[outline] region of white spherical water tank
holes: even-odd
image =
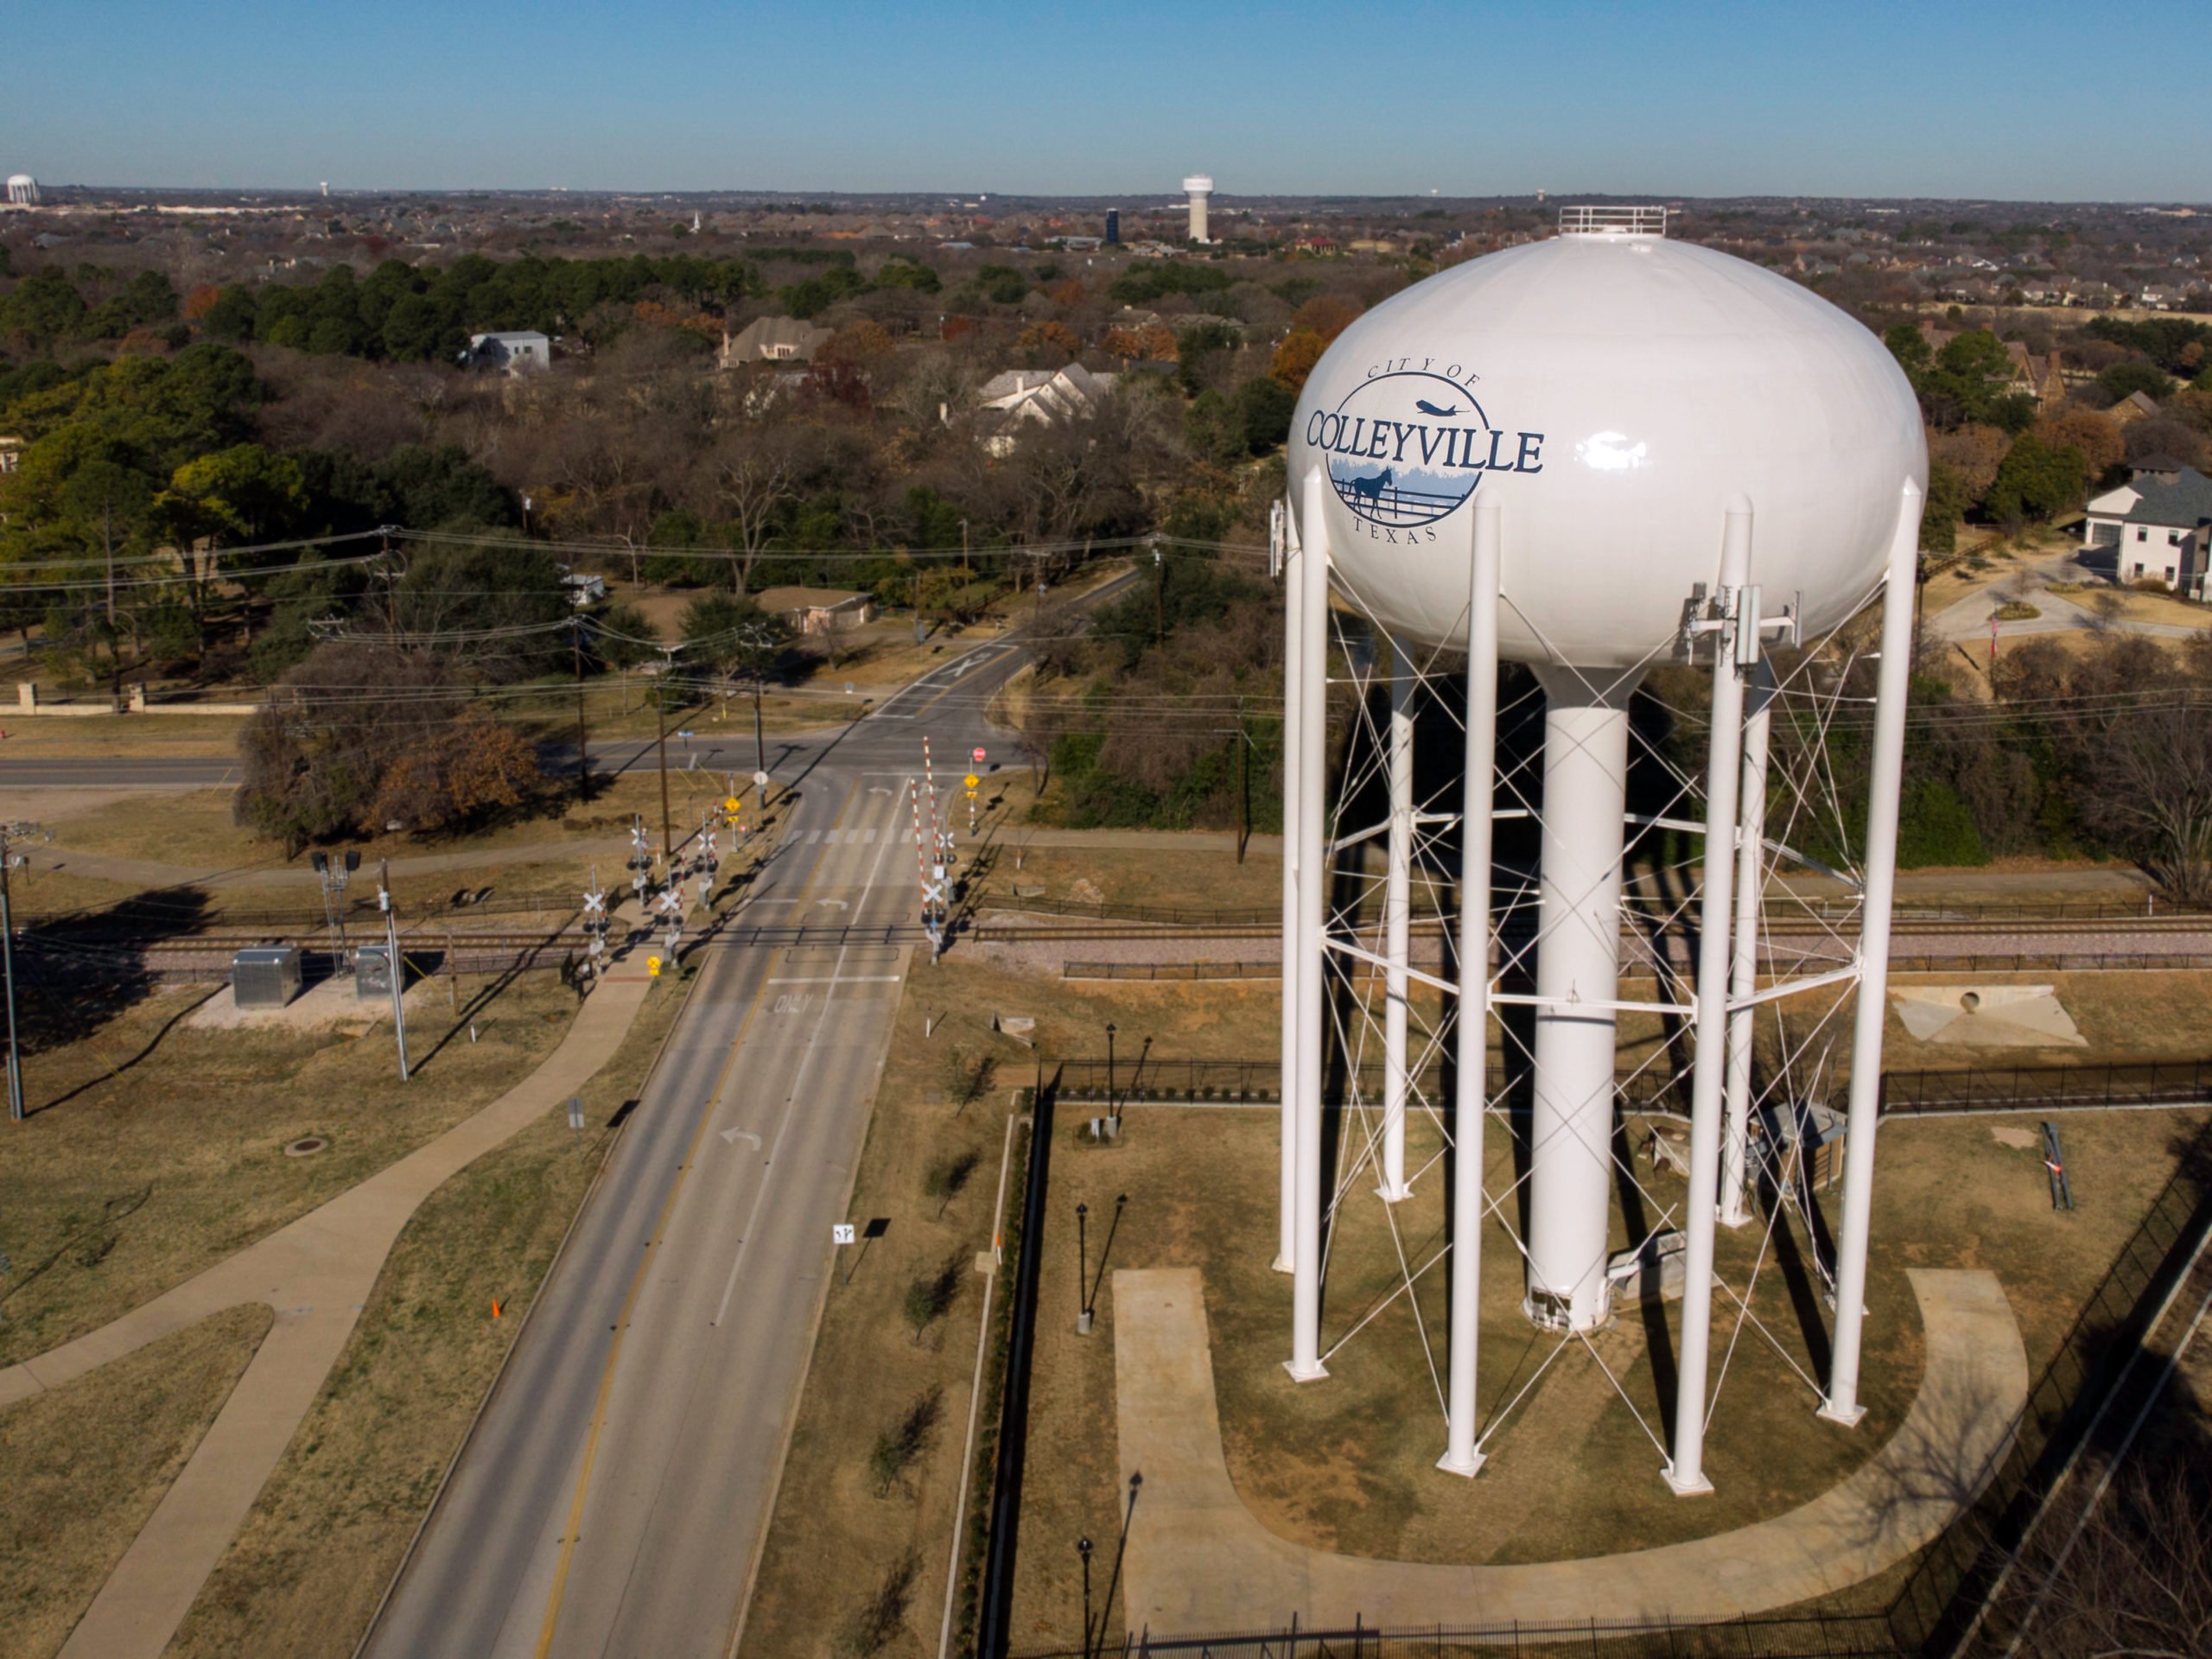
[[[1732,499],[1747,498],[1755,514],[1751,573],[1772,613],[1802,592],[1806,637],[1836,624],[1868,595],[1880,575],[1904,480],[1926,484],[1925,442],[1914,392],[1886,348],[1855,320],[1795,283],[1731,256],[1651,234],[1571,234],[1475,259],[1426,280],[1363,315],[1334,342],[1306,382],[1288,446],[1292,501],[1314,462],[1328,474],[1327,537],[1335,578],[1402,636],[1427,644],[1463,639],[1468,589],[1466,517],[1478,492],[1502,501],[1501,653],[1509,659],[1618,668],[1665,656],[1694,583],[1716,584],[1724,517]]]

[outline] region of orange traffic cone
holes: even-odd
[[[493,1319],[497,1320],[502,1317],[501,1303],[498,1299],[493,1298],[491,1304]]]

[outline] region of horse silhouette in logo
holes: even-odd
[[[1436,418],[1452,418],[1459,412],[1456,405],[1446,408],[1440,408],[1427,401],[1415,399],[1415,407],[1421,411]]]
[[[1379,505],[1383,492],[1391,486],[1395,480],[1394,469],[1386,468],[1379,474],[1364,477],[1354,477],[1347,481],[1356,495]]]

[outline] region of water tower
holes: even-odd
[[[18,206],[37,206],[40,200],[39,188],[34,176],[18,172],[7,179],[7,200],[10,204]]]
[[[1448,995],[1456,1008],[1446,1471],[1473,1474],[1484,1118],[1497,1100],[1485,1049],[1491,1010],[1517,1003],[1534,1023],[1523,1310],[1540,1327],[1580,1333],[1606,1320],[1617,1022],[1623,1012],[1663,1010],[1694,1030],[1675,1432],[1665,1476],[1679,1492],[1701,1491],[1715,1224],[1744,1220],[1752,1009],[1810,985],[1856,982],[1845,1186],[1834,1273],[1837,1315],[1822,1415],[1855,1422],[1891,888],[1924,443],[1914,393],[1878,339],[1812,292],[1740,259],[1665,238],[1663,209],[1567,208],[1558,238],[1461,264],[1376,307],[1340,335],[1308,379],[1294,417],[1288,461],[1282,1216],[1277,1265],[1294,1274],[1293,1377],[1322,1377],[1324,990],[1331,963],[1379,972],[1386,987],[1381,1197],[1405,1197],[1406,996],[1416,981]],[[1764,829],[1769,643],[1813,643],[1881,594],[1884,604],[1859,948],[1847,969],[1758,986],[1752,931],[1771,846]],[[1688,663],[1712,676],[1713,703],[1702,817],[1678,827],[1703,833],[1692,998],[1625,1001],[1621,982],[1630,697],[1651,667]],[[1511,814],[1538,818],[1533,989],[1502,989],[1492,963],[1498,662],[1528,664],[1544,695],[1541,797]],[[1393,660],[1384,823],[1330,823],[1324,806],[1331,590]],[[1465,651],[1467,664],[1465,792],[1452,815],[1413,810],[1414,659]],[[1460,832],[1458,947],[1441,976],[1414,969],[1408,951],[1407,876],[1416,835],[1448,815]],[[1331,855],[1376,837],[1389,848],[1382,924],[1372,934],[1330,925]]]
[[[1210,240],[1208,231],[1208,206],[1214,182],[1210,176],[1192,175],[1185,178],[1183,187],[1188,196],[1189,223],[1188,238],[1193,243],[1205,244]]]

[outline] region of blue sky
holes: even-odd
[[[18,0],[0,71],[0,166],[61,183],[364,188],[765,188],[1168,194],[1186,171],[1211,171],[1221,193],[1788,194],[2212,200],[2212,116],[2193,71],[2212,47],[2212,4],[2143,0],[2107,20],[2080,4],[2013,3],[1517,4],[1183,3],[701,4],[678,1],[276,5],[267,0],[86,0],[35,7]]]

